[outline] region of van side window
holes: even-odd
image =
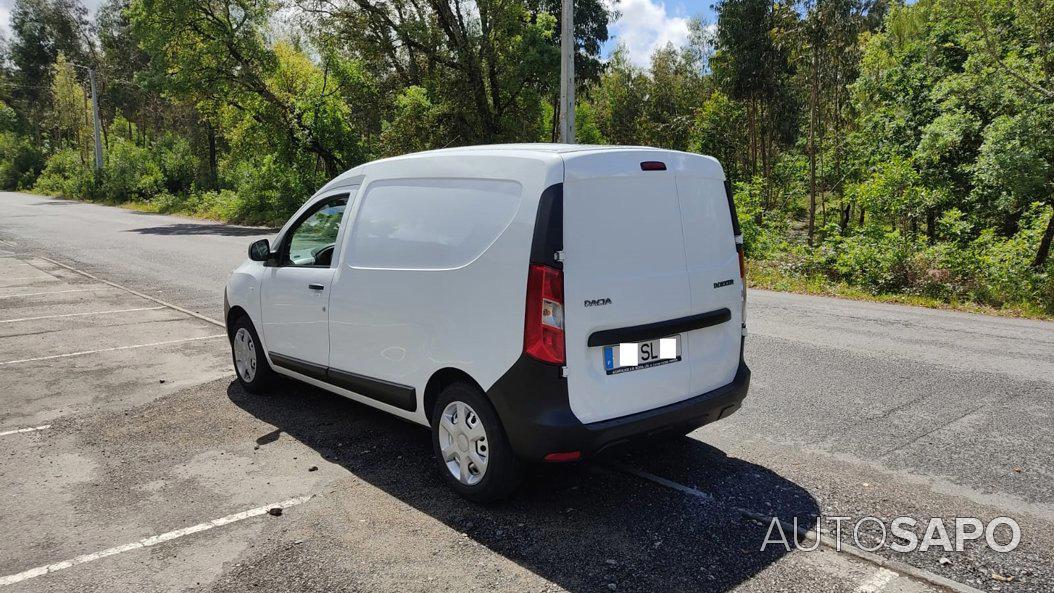
[[[347,205],[348,196],[341,196],[321,203],[296,226],[289,231],[289,238],[284,265],[295,266],[330,266],[333,258],[333,253],[339,230],[340,223]]]
[[[352,267],[372,269],[450,269],[464,266],[479,257],[507,228],[518,210],[522,191],[521,185],[515,181],[463,179],[400,179],[373,183],[368,187],[357,212],[350,242],[349,262]]]

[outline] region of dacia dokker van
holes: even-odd
[[[273,239],[252,243],[248,260],[233,272],[225,291],[226,319],[238,381],[250,393],[265,389],[279,374],[302,381],[431,428],[436,462],[443,477],[460,495],[485,502],[509,494],[519,482],[525,462],[575,462],[617,443],[663,434],[683,434],[734,412],[747,394],[750,372],[743,360],[745,290],[741,240],[731,196],[720,164],[712,157],[650,148],[531,144],[444,149],[370,162],[338,176],[307,201]]]

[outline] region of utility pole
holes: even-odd
[[[101,139],[101,126],[98,97],[98,93],[94,68],[88,68],[91,94],[94,125],[95,171],[101,171],[103,167],[103,155]]]
[[[560,140],[565,143],[575,144],[575,98],[574,53],[573,0],[561,0],[562,13],[560,103],[559,107],[560,123]]]

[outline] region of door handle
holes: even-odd
[[[319,291],[324,290],[324,286],[325,285],[312,283],[312,284],[307,285],[309,289]]]

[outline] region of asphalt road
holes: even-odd
[[[201,550],[188,545],[138,561],[131,554],[28,581],[27,590],[48,590],[45,578],[72,587],[113,591],[114,582],[145,590],[401,590],[459,589],[548,590],[861,590],[878,572],[828,552],[757,553],[768,527],[743,520],[734,509],[803,520],[837,516],[915,517],[923,525],[932,517],[1012,517],[1021,525],[1021,544],[1006,555],[971,543],[964,552],[875,552],[985,591],[1053,591],[1054,582],[1054,323],[751,290],[747,359],[754,373],[750,396],[741,412],[674,443],[609,457],[604,464],[540,470],[524,493],[499,510],[460,505],[431,473],[424,433],[357,405],[300,386],[270,397],[250,398],[231,383],[222,341],[208,340],[214,328],[148,302],[115,293],[44,260],[43,256],[215,318],[221,315],[223,283],[252,240],[269,232],[6,192],[0,195],[0,257],[11,260],[0,272],[0,313],[36,326],[0,333],[0,355],[18,363],[0,367],[0,432],[49,422],[56,428],[20,438],[0,460],[0,493],[11,505],[4,525],[19,536],[0,545],[0,576],[306,493],[318,499],[290,510],[287,525],[238,523]],[[22,362],[91,347],[117,348],[171,340],[131,363],[110,351],[102,372],[91,363],[78,367],[86,379],[60,378],[55,361]],[[23,321],[74,311],[93,302],[115,310],[139,309],[130,321],[109,325]],[[4,275],[10,280],[8,296],[68,289],[48,302],[26,300],[23,312],[4,296]],[[700,491],[702,499],[618,471],[629,467]],[[921,590],[916,582],[896,580],[868,591]],[[52,452],[46,470],[34,451],[42,445]],[[872,523],[862,529],[864,541],[879,535]],[[127,509],[113,503],[132,492]]]

